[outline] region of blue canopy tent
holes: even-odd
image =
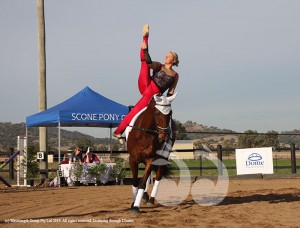
[[[60,127],[96,127],[109,128],[111,129],[118,126],[124,117],[129,111],[128,107],[111,100],[97,93],[88,87],[85,88],[70,98],[63,102],[53,107],[46,110],[30,116],[26,117],[26,137],[27,135],[27,127],[58,126],[58,142],[59,162],[60,160]],[[112,136],[112,130],[110,130],[110,139]]]

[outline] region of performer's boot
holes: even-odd
[[[150,35],[149,34],[149,24],[145,24],[143,28],[143,37]]]
[[[119,134],[113,133],[113,136],[117,138],[119,142],[119,143],[123,145],[124,143],[124,136],[123,138],[121,134]]]

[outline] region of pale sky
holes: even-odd
[[[134,105],[140,97],[137,86],[137,78],[140,66],[139,53],[142,27],[146,23],[150,24],[149,48],[152,59],[162,62],[165,55],[171,50],[178,53],[180,61],[179,67],[174,69],[179,73],[178,95],[172,105],[175,119],[183,123],[189,120],[208,126],[230,129],[240,132],[250,129],[265,132],[269,130],[281,131],[299,129],[300,119],[299,90],[300,92],[300,0],[190,0],[186,1],[156,0],[151,1],[133,0],[45,0],[46,42],[47,82],[47,98],[49,108],[69,98],[86,86],[115,101],[125,105]],[[0,92],[0,122],[9,122],[16,123],[25,122],[26,117],[38,112],[38,77],[36,0],[0,0],[0,73],[1,77]],[[88,129],[74,128],[74,130],[86,132],[97,137],[108,137],[108,129]]]

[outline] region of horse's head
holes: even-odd
[[[154,95],[154,99],[156,103],[155,105],[154,116],[154,122],[156,129],[158,133],[158,139],[160,143],[165,142],[169,140],[170,127],[170,123],[172,116],[171,102],[176,98],[177,93],[173,95],[168,97],[161,95]]]

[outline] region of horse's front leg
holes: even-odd
[[[143,202],[147,203],[149,200],[148,188],[149,188],[151,176],[151,172],[148,179],[147,178],[146,186],[144,192],[143,198]]]
[[[164,166],[159,166],[157,170],[156,175],[155,181],[152,189],[151,196],[148,202],[148,204],[150,204],[154,205],[155,198],[157,194],[160,182],[161,178],[162,180]]]
[[[133,161],[130,156],[129,161],[132,173],[132,198],[133,202],[131,206],[131,208],[132,208],[135,201],[138,190],[138,183],[139,185],[138,176],[138,164],[134,161]]]
[[[147,180],[149,177],[151,173],[152,169],[152,164],[153,160],[151,158],[149,161],[148,159],[145,165],[145,171],[143,176],[140,181],[138,186],[138,190],[134,204],[132,208],[132,213],[140,213],[140,210],[139,210],[146,186]]]

